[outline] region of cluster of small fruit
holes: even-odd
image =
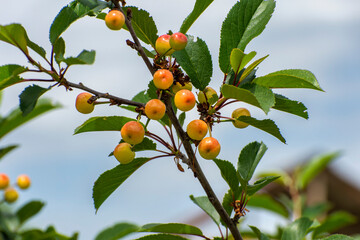
[[[1,173],[0,174],[0,190],[4,190],[3,197],[3,201],[10,203],[14,202],[18,199],[19,195],[18,191],[15,188],[15,186],[11,186],[10,183],[10,179],[7,174]],[[27,175],[23,174],[17,177],[16,185],[21,189],[25,189],[29,188],[31,183],[30,179]]]
[[[194,108],[197,102],[194,94],[192,91],[192,85],[190,81],[184,81],[180,82],[174,79],[174,74],[177,70],[170,65],[161,65],[157,71],[153,74],[153,82],[159,93],[159,99],[152,99],[146,103],[143,113],[150,119],[155,120],[159,120],[163,118],[166,112],[166,106],[161,100],[162,91],[174,96],[174,104],[180,110],[186,112]],[[197,119],[191,121],[187,126],[186,131],[188,135],[198,147],[199,154],[205,159],[213,159],[217,157],[221,149],[220,144],[211,134],[211,128],[208,121]],[[140,122],[138,117],[138,121],[131,121],[126,123],[121,130],[122,142],[116,146],[113,153],[115,157],[120,163],[125,164],[130,163],[135,157],[135,153],[132,149],[133,146],[142,142],[145,135],[145,131],[143,126]],[[182,33],[178,32],[171,35],[167,34],[162,35],[155,41],[155,48],[158,59],[163,59],[176,51],[183,50],[187,44],[187,37]],[[205,106],[205,110],[206,114],[212,111],[210,106],[218,101],[218,96],[215,90],[210,87],[207,87],[198,93],[198,104]],[[90,113],[94,110],[94,101],[91,100],[92,94],[85,92],[78,94],[76,101],[76,109],[80,112],[85,114]],[[125,22],[123,13],[113,8],[105,17],[105,22],[108,27],[113,30],[120,30]],[[238,108],[232,114],[231,119],[235,127],[240,128],[244,128],[249,125],[236,119],[240,116],[250,116],[249,110],[243,108]],[[208,132],[210,136],[205,138]]]

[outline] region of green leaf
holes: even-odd
[[[297,180],[297,184],[300,189],[304,189],[308,185],[310,181],[316,177],[320,172],[322,172],[329,163],[339,157],[340,153],[341,152],[331,152],[333,153],[329,153],[317,156],[312,159],[304,166],[303,167],[299,173]]]
[[[185,34],[189,29],[192,25],[197,19],[206,9],[214,0],[196,0],[193,10],[186,18],[183,22],[181,27],[179,31]]]
[[[182,112],[179,116],[179,119],[178,117],[180,125],[183,126],[184,124],[184,123],[186,116],[186,112]]]
[[[250,64],[244,71],[241,76],[239,81],[242,82],[256,67],[270,55],[266,55],[266,56],[259,59]]]
[[[20,49],[23,53],[28,54],[27,43],[27,38],[28,40],[27,34],[24,28],[19,24],[11,24],[7,25],[0,25],[0,40],[8,43],[15,46]]]
[[[307,231],[311,226],[313,222],[309,219],[303,217],[298,219],[289,225],[283,230],[283,234],[282,235],[281,240],[287,240],[291,239],[292,240],[301,240],[306,236],[307,232]]]
[[[149,138],[145,137],[142,142],[133,146],[132,149],[135,152],[151,150],[156,150],[156,143],[155,143],[151,140]]]
[[[89,64],[87,65],[93,64],[95,60],[95,55],[97,53],[93,50],[90,51],[84,50],[76,57],[71,57],[64,59],[63,58],[63,62],[67,64],[68,66],[75,65],[80,65]]]
[[[27,68],[24,67],[19,65],[9,64],[10,65],[6,65],[0,66],[0,90],[1,90],[14,84],[21,82],[23,79],[20,77],[18,75],[27,71]]]
[[[31,201],[26,204],[19,209],[17,210],[16,215],[20,224],[20,225],[24,224],[27,220],[39,213],[44,206],[45,205],[43,202],[39,201]]]
[[[198,38],[195,42],[193,37],[188,35],[188,41],[187,45],[184,50],[174,52],[173,55],[182,68],[187,74],[189,76],[194,87],[200,90],[204,90],[209,83],[213,73],[213,70],[211,56],[208,48],[206,44],[202,39]]]
[[[13,130],[32,119],[37,117],[48,111],[61,107],[61,105],[52,103],[51,100],[47,99],[39,99],[39,100],[32,112],[27,115],[23,118],[21,110],[17,108],[17,109],[13,110],[8,116],[6,116],[4,120],[0,122],[0,139]]]
[[[126,12],[128,8],[132,9],[132,18],[131,22],[135,32],[139,39],[143,41],[144,43],[149,44],[154,48],[155,48],[155,43],[158,37],[157,33],[158,31],[155,23],[152,17],[148,12],[142,9],[139,9],[135,7],[129,7],[127,7],[127,6],[123,8],[124,12]],[[126,24],[122,27],[127,30],[128,30]]]
[[[46,51],[42,47],[35,43],[31,41],[28,37],[29,36],[26,36],[27,40],[27,46],[34,51],[39,54],[42,58],[46,59]]]
[[[322,240],[354,240],[354,238],[352,238],[352,237],[340,234],[336,234],[325,238],[322,238]]]
[[[55,57],[55,61],[59,64],[64,60],[65,48],[65,42],[63,38],[61,37],[55,41],[55,42],[53,46],[53,50]]]
[[[221,91],[223,93],[224,97],[229,98],[235,99],[252,105],[258,107],[264,111],[266,113],[268,113],[270,109],[275,103],[275,99],[274,95],[270,89],[258,85],[252,84],[247,84],[246,89],[226,84],[222,86]]]
[[[272,73],[255,79],[254,82],[261,85],[271,88],[306,88],[318,90],[323,91],[320,86],[314,74],[307,70],[297,69],[286,69],[288,70],[283,70]]]
[[[241,50],[237,48],[234,48],[231,53],[230,56],[230,63],[234,72],[238,74],[255,56],[257,52],[253,51],[248,54],[246,54]],[[246,78],[257,65],[264,59],[260,59],[255,62],[255,63],[251,65],[241,74],[241,78],[240,81],[241,81]]]
[[[331,204],[329,203],[320,203],[315,205],[309,206],[305,206],[303,209],[302,216],[313,220],[314,219],[322,214],[324,214],[328,212],[331,208]]]
[[[237,175],[236,170],[232,163],[228,161],[224,160],[217,159],[213,159],[213,160],[216,164],[220,170],[221,174],[223,178],[227,183],[232,191],[234,192],[238,189],[239,185],[240,184],[238,178],[237,180]]]
[[[233,70],[237,75],[241,69],[242,71],[242,68],[240,68],[242,61],[245,55],[243,51],[237,48],[235,48],[231,51],[230,58],[230,63]]]
[[[235,200],[240,196],[237,196],[237,193],[241,191],[237,190],[235,194],[230,188],[225,194],[223,198],[222,205],[225,210],[228,214],[230,216],[233,210],[232,203],[235,198]]]
[[[355,223],[356,222],[356,218],[354,216],[347,212],[343,211],[339,211],[333,213],[322,222],[320,226],[316,227],[313,231],[313,238],[317,238],[320,234],[334,232],[344,227]]]
[[[198,236],[203,236],[203,235],[202,231],[198,228],[197,227],[186,224],[178,223],[167,223],[165,224],[153,223],[151,224],[147,224],[141,227],[142,228],[138,231],[141,232],[152,232],[161,233],[182,234],[186,234]]]
[[[11,145],[4,147],[0,148],[0,160],[6,155],[10,152],[20,146],[18,145]]]
[[[190,195],[190,199],[203,210],[208,214],[217,225],[220,225],[220,216],[214,207],[206,196],[196,197],[195,197],[192,195]]]
[[[33,86],[29,86],[26,88],[24,90],[19,96],[20,102],[20,108],[24,116],[28,115],[34,108],[35,107],[38,100],[43,94],[49,90],[48,88],[43,88],[37,85],[31,85]]]
[[[157,93],[157,89],[154,84],[153,81],[154,80],[151,80],[148,85],[148,88],[146,92],[147,96],[149,96],[150,99],[157,99],[158,97]]]
[[[282,111],[299,116],[304,118],[307,119],[309,118],[308,114],[307,109],[304,105],[304,104],[298,101],[291,100],[281,95],[277,94],[275,94],[275,104],[272,108],[277,110]]]
[[[278,214],[286,218],[290,217],[289,216],[289,213],[286,207],[282,204],[274,199],[269,195],[265,194],[254,194],[249,200],[247,204],[247,206],[257,208],[262,208]]]
[[[258,238],[260,240],[270,240],[270,238],[268,238],[265,234],[261,233],[261,231],[257,228],[254,226],[250,226],[249,224],[249,226]]]
[[[266,0],[243,0],[236,3],[229,12],[222,25],[221,32],[220,50],[219,57],[219,65],[222,72],[227,73],[231,70],[230,65],[230,54],[233,48],[238,48],[244,51],[247,44],[264,30],[275,8],[275,2],[272,0],[264,1]]]
[[[54,20],[50,28],[49,38],[51,43],[54,44],[55,42],[60,36],[72,23],[81,18],[87,15],[94,15],[94,13],[97,13],[110,6],[110,4],[102,1],[92,0],[75,0],[68,5],[62,8]]]
[[[103,230],[96,236],[95,240],[115,240],[119,239],[139,230],[140,227],[136,225],[128,223],[118,223],[111,227],[107,228]]]
[[[133,161],[127,164],[120,164],[114,168],[103,173],[96,181],[93,188],[93,196],[94,204],[96,212],[102,204],[123,182],[139,168],[150,160],[147,158],[135,158]]]
[[[247,123],[252,126],[264,131],[279,139],[281,142],[286,143],[286,141],[283,136],[282,136],[280,131],[276,124],[275,124],[273,120],[270,119],[258,120],[252,117],[246,116],[241,116],[235,119]]]
[[[100,131],[120,131],[123,125],[128,122],[131,121],[137,121],[135,120],[130,118],[119,116],[104,116],[102,117],[93,117],[84,122],[83,124],[75,129],[74,134],[77,134],[85,132]]]
[[[267,149],[266,145],[263,143],[256,142],[252,142],[243,148],[239,156],[238,161],[238,168],[237,170],[240,182],[245,185],[252,177],[257,166]]]
[[[270,183],[274,181],[280,177],[278,176],[268,176],[263,178],[262,178],[258,180],[252,185],[248,185],[247,189],[247,193],[249,197],[250,196],[254,194],[261,189]]]
[[[157,235],[153,234],[155,235],[149,235],[136,239],[137,240],[185,240],[187,239],[180,236],[173,235],[167,234],[155,234]]]

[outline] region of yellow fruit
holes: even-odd
[[[162,89],[164,90],[169,88],[173,83],[173,75],[169,70],[165,69],[158,69],[153,76],[153,80],[155,87],[159,88],[157,89]]]
[[[17,191],[15,190],[17,189],[11,188],[7,188],[6,190],[5,188],[4,195],[4,200],[9,203],[11,203],[15,202],[18,198],[18,196],[19,196]]]
[[[172,86],[172,92],[175,94],[179,91],[183,89],[186,89],[190,91],[192,90],[192,86],[191,82],[186,82],[184,86],[183,86],[178,82],[176,82],[176,84]]]
[[[0,190],[3,189],[7,188],[9,184],[10,180],[7,174],[1,173],[0,174]]]
[[[92,96],[92,94],[86,92],[82,92],[84,93],[81,93],[77,96],[75,105],[77,110],[81,113],[86,114],[87,114],[91,113],[94,109],[94,104],[89,104],[88,101]]]
[[[157,53],[160,55],[170,56],[176,50],[171,49],[170,42],[169,43],[171,35],[164,34],[159,37],[158,38],[155,43],[155,48]]]
[[[121,132],[122,139],[126,142],[133,145],[141,143],[143,141],[145,133],[145,131],[143,127],[139,122],[133,121],[129,121],[122,127]]]
[[[187,126],[187,133],[190,138],[195,140],[199,140],[203,139],[206,135],[208,130],[208,127],[205,121],[198,119],[191,121]]]
[[[184,89],[179,91],[175,94],[174,101],[175,105],[179,110],[184,111],[188,111],[195,107],[196,101],[194,94],[191,91]]]
[[[249,111],[245,108],[237,108],[239,109],[235,109],[232,114],[232,118],[236,119],[237,118],[241,116],[251,116]],[[246,128],[249,124],[238,120],[234,120],[233,123],[233,125],[237,128]]]
[[[135,152],[132,151],[131,146],[129,143],[119,143],[115,148],[113,153],[116,159],[122,164],[127,164],[131,162],[135,157]]]
[[[166,108],[165,104],[160,100],[158,99],[153,99],[149,101],[148,101],[146,105],[145,106],[145,113],[147,117],[154,120],[158,120],[162,118],[165,114]]]
[[[120,30],[124,24],[125,22],[125,18],[123,14],[118,10],[111,10],[105,17],[105,22],[107,27],[112,30]]]
[[[29,188],[30,184],[31,186],[31,181],[29,177],[27,175],[23,174],[21,176],[20,174],[17,178],[17,185],[20,187],[18,188],[25,189]]]
[[[211,137],[207,137],[202,140],[201,141],[198,147],[199,153],[204,159],[209,159],[207,160],[213,159],[217,157],[219,153],[221,148],[219,143],[215,138]]]
[[[198,95],[198,100],[200,103],[204,103],[209,102],[210,105],[214,103],[218,100],[218,97],[216,92],[213,88],[209,87],[206,87],[204,90],[199,92]]]

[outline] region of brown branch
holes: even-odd
[[[155,70],[152,65],[150,61],[142,47],[138,38],[132,26],[131,21],[131,12],[130,8],[127,10],[130,10],[126,16],[123,10],[118,1],[114,0],[111,0],[115,7],[117,9],[123,13],[125,17],[125,23],[131,35],[136,46],[136,48],[135,48],[143,59],[147,67],[151,73],[153,75],[155,72]]]
[[[173,110],[171,102],[169,96],[164,96],[164,100],[166,107],[166,112],[169,118],[173,124],[180,138],[183,143],[185,150],[190,161],[188,164],[195,174],[206,193],[209,200],[219,214],[221,218],[224,222],[229,228],[235,240],[242,240],[242,238],[235,222],[233,222],[227,213],[218,199],[207,179],[202,170],[196,158],[192,147],[190,143],[187,135],[182,128]]]
[[[189,159],[188,164],[192,169],[206,193],[210,201],[217,211],[224,222],[229,228],[235,240],[242,240],[242,238],[235,222],[233,222],[221,204],[217,197],[206,178],[196,158],[188,137],[182,128],[175,114],[169,97],[164,95],[166,108],[166,112],[176,130],[178,135],[183,143],[186,152]],[[149,59],[146,55],[132,26],[131,21],[131,11],[128,11],[128,15],[125,19],[125,23],[136,45],[136,49],[144,61],[152,76],[155,72],[155,71]],[[125,15],[118,1],[116,0],[111,0],[115,7],[121,11]],[[187,159],[182,154],[178,154],[184,162]]]
[[[100,98],[104,98],[112,100],[115,103],[119,105],[124,104],[139,107],[144,107],[145,105],[143,103],[137,102],[122,98],[111,95],[107,93],[102,93],[90,88],[85,86],[81,83],[77,84],[67,81],[63,84],[70,87],[84,90],[97,96]]]

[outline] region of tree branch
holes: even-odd
[[[65,85],[74,88],[81,89],[93,94],[99,97],[99,98],[103,98],[110,99],[114,104],[118,104],[119,105],[124,104],[139,107],[144,107],[145,105],[143,103],[137,102],[122,98],[111,95],[107,93],[102,93],[90,88],[85,86],[81,83],[77,84],[67,81],[63,84]]]
[[[182,128],[173,110],[171,102],[169,96],[164,96],[164,100],[166,107],[166,112],[169,118],[174,126],[176,130],[178,135],[183,143],[186,153],[190,160],[188,164],[195,174],[206,193],[208,198],[224,222],[229,228],[235,240],[242,240],[242,238],[235,222],[233,222],[227,213],[218,199],[207,179],[200,166],[196,158],[192,147],[190,143],[187,135]]]
[[[166,107],[166,113],[170,119],[176,130],[178,135],[183,143],[186,152],[189,159],[190,160],[188,164],[195,174],[206,193],[210,201],[217,211],[224,222],[229,228],[235,240],[242,240],[242,238],[235,222],[233,222],[221,204],[217,197],[206,178],[196,158],[188,137],[182,128],[173,110],[171,102],[169,97],[164,94],[163,96]],[[128,15],[125,19],[125,23],[137,47],[136,49],[139,53],[143,59],[151,74],[153,75],[155,71],[149,59],[146,55],[134,30],[131,23],[131,16]],[[116,0],[111,0],[114,5],[125,15],[118,1]],[[182,158],[182,159],[184,163],[184,158]]]

